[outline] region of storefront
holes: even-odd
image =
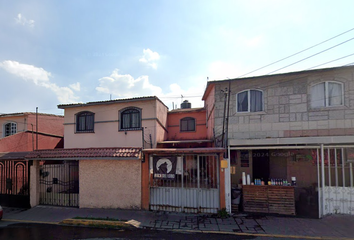
[[[281,214],[315,218],[320,218],[327,214],[343,213],[346,214],[354,214],[353,162],[347,153],[352,146],[348,144],[344,145],[324,144],[304,144],[302,145],[252,146],[234,146],[229,148],[230,162],[230,175],[232,188],[242,190],[242,200],[237,209],[249,212],[257,212]],[[232,208],[235,209],[235,200],[231,199]]]

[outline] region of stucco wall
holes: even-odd
[[[207,137],[206,122],[206,111],[203,109],[199,110],[201,109],[196,110],[190,109],[190,111],[185,111],[169,112],[168,115],[168,140],[181,140],[202,139],[206,139]],[[180,120],[186,117],[191,117],[195,119],[196,123],[196,127],[195,131],[187,132],[181,132],[180,129]]]
[[[142,126],[144,129],[144,138],[146,142],[150,142],[150,133],[154,145],[156,142],[157,128],[161,128],[156,121],[157,115],[156,103],[159,101],[155,100],[150,100],[130,102],[119,102],[107,104],[89,105],[84,105],[80,107],[65,108],[64,136],[65,136],[64,148],[76,148],[99,147],[142,147],[142,130],[124,131],[119,131],[119,111],[128,107],[136,107],[141,109],[142,119]],[[94,113],[94,133],[75,133],[75,114],[76,114],[82,111],[89,111]]]
[[[323,136],[329,136],[350,135],[354,134],[354,81],[353,77],[354,73],[354,67],[328,69],[287,74],[257,77],[231,81],[230,115],[229,126],[229,138],[234,139],[254,139],[292,137]],[[311,86],[324,81],[337,81],[343,83],[344,89],[344,106],[315,108],[311,108]],[[236,112],[236,93],[249,89],[255,89],[262,90],[264,95],[264,111],[252,113],[244,113]],[[221,133],[221,129],[223,118],[223,113],[224,95],[221,90],[228,87],[228,81],[222,82],[215,82],[216,86],[215,91],[215,129],[218,135]]]
[[[140,160],[79,160],[79,176],[80,192],[79,194],[80,208],[112,208],[135,209],[141,209],[141,164]]]

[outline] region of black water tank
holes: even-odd
[[[181,109],[186,109],[191,108],[191,103],[187,101],[189,100],[184,100],[182,104],[181,102]]]

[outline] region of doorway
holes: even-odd
[[[253,175],[253,179],[263,179],[264,182],[267,182],[270,176],[269,163],[269,150],[253,150],[252,152],[253,168],[253,172],[252,170]]]

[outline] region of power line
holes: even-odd
[[[338,37],[353,30],[354,30],[354,28],[353,28],[346,31],[328,39],[312,46],[310,47],[295,53],[291,55],[276,61],[266,65],[257,69],[242,75],[236,78],[240,78],[249,74],[265,68],[269,66],[274,65],[276,63],[280,62],[289,58],[297,55],[301,53],[311,49],[322,44]]]
[[[286,66],[278,69],[266,74],[267,75],[268,75],[283,69],[296,64],[303,61],[320,54],[336,47],[348,42],[352,40],[354,40],[354,36],[353,38],[351,38],[345,41],[331,47],[314,54],[308,57],[302,59]]]
[[[340,58],[338,58],[334,60],[321,64],[307,69],[308,70],[319,67],[320,66],[330,63],[340,60],[346,58],[350,56],[353,56],[354,54],[353,52],[352,54],[350,54]]]

